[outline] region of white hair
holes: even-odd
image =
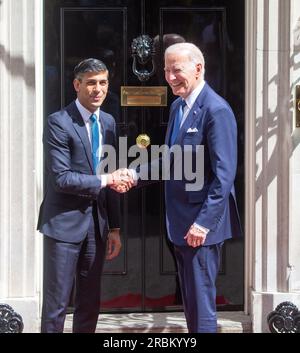
[[[177,54],[185,56],[191,61],[191,63],[197,64],[201,64],[202,68],[202,79],[204,79],[205,69],[205,60],[203,54],[199,48],[195,45],[192,43],[183,42],[185,43],[177,43],[170,46],[165,50],[165,57],[166,59],[167,55],[173,54]]]

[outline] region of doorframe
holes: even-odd
[[[245,1],[245,122],[245,156],[244,160],[245,180],[245,216],[245,241],[244,245],[245,249],[244,256],[244,260],[245,264],[244,269],[244,310],[245,314],[250,314],[251,310],[251,285],[253,282],[253,277],[252,256],[254,255],[253,242],[255,226],[255,194],[256,158],[256,118],[256,94],[255,90],[256,86],[256,43],[257,11],[256,1]]]
[[[253,255],[253,239],[255,227],[255,163],[256,159],[255,148],[255,123],[256,99],[255,91],[256,83],[255,66],[256,68],[256,40],[255,31],[257,19],[256,4],[256,0],[250,0],[245,2],[245,103],[245,154],[244,162],[245,168],[245,191],[245,216],[244,271],[244,310],[245,314],[250,314],[251,310],[251,288],[253,281],[252,255]],[[35,17],[37,39],[35,49],[36,83],[36,113],[38,118],[36,120],[36,138],[37,164],[36,168],[38,172],[39,180],[37,187],[39,191],[36,196],[38,205],[41,202],[43,193],[43,169],[44,161],[43,146],[40,142],[42,137],[44,116],[45,101],[44,80],[44,69],[45,65],[44,56],[44,48],[45,44],[44,39],[45,34],[44,19],[44,1],[35,0],[37,10]],[[41,314],[41,308],[43,288],[43,275],[42,271],[43,253],[41,238],[38,245],[38,261],[40,265],[37,271],[38,282],[37,289],[40,299],[39,311]]]
[[[36,106],[35,108],[36,116],[35,132],[36,156],[36,202],[37,205],[41,205],[44,193],[44,150],[42,141],[45,116],[44,118],[45,110],[45,91],[44,87],[45,83],[45,79],[44,74],[45,70],[44,49],[45,45],[44,6],[44,1],[34,0],[35,4],[35,44],[34,48],[35,54],[35,73],[36,77],[35,82]],[[36,269],[37,285],[37,294],[39,298],[38,313],[39,318],[41,317],[42,307],[43,285],[43,236],[36,230],[37,236],[37,256],[36,254],[38,268]],[[35,224],[37,224],[39,211],[37,208],[35,211]]]

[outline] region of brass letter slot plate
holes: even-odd
[[[121,86],[121,106],[156,106],[158,107],[167,106],[167,87],[165,86]]]
[[[296,114],[296,127],[299,128],[300,126],[300,85],[297,85],[296,88],[296,108],[295,106]]]

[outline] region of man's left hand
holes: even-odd
[[[107,246],[106,258],[107,260],[111,260],[119,255],[121,249],[122,243],[121,245],[120,234],[120,230],[118,229],[114,229],[116,230],[110,230],[108,235]]]
[[[187,242],[188,245],[195,248],[203,245],[206,239],[206,233],[202,231],[198,228],[193,225],[192,225],[184,238]]]

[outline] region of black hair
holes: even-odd
[[[108,71],[107,67],[106,66],[101,60],[92,58],[87,58],[89,59],[85,59],[78,63],[74,69],[74,78],[80,79],[82,74],[83,74],[87,72],[97,72]]]

